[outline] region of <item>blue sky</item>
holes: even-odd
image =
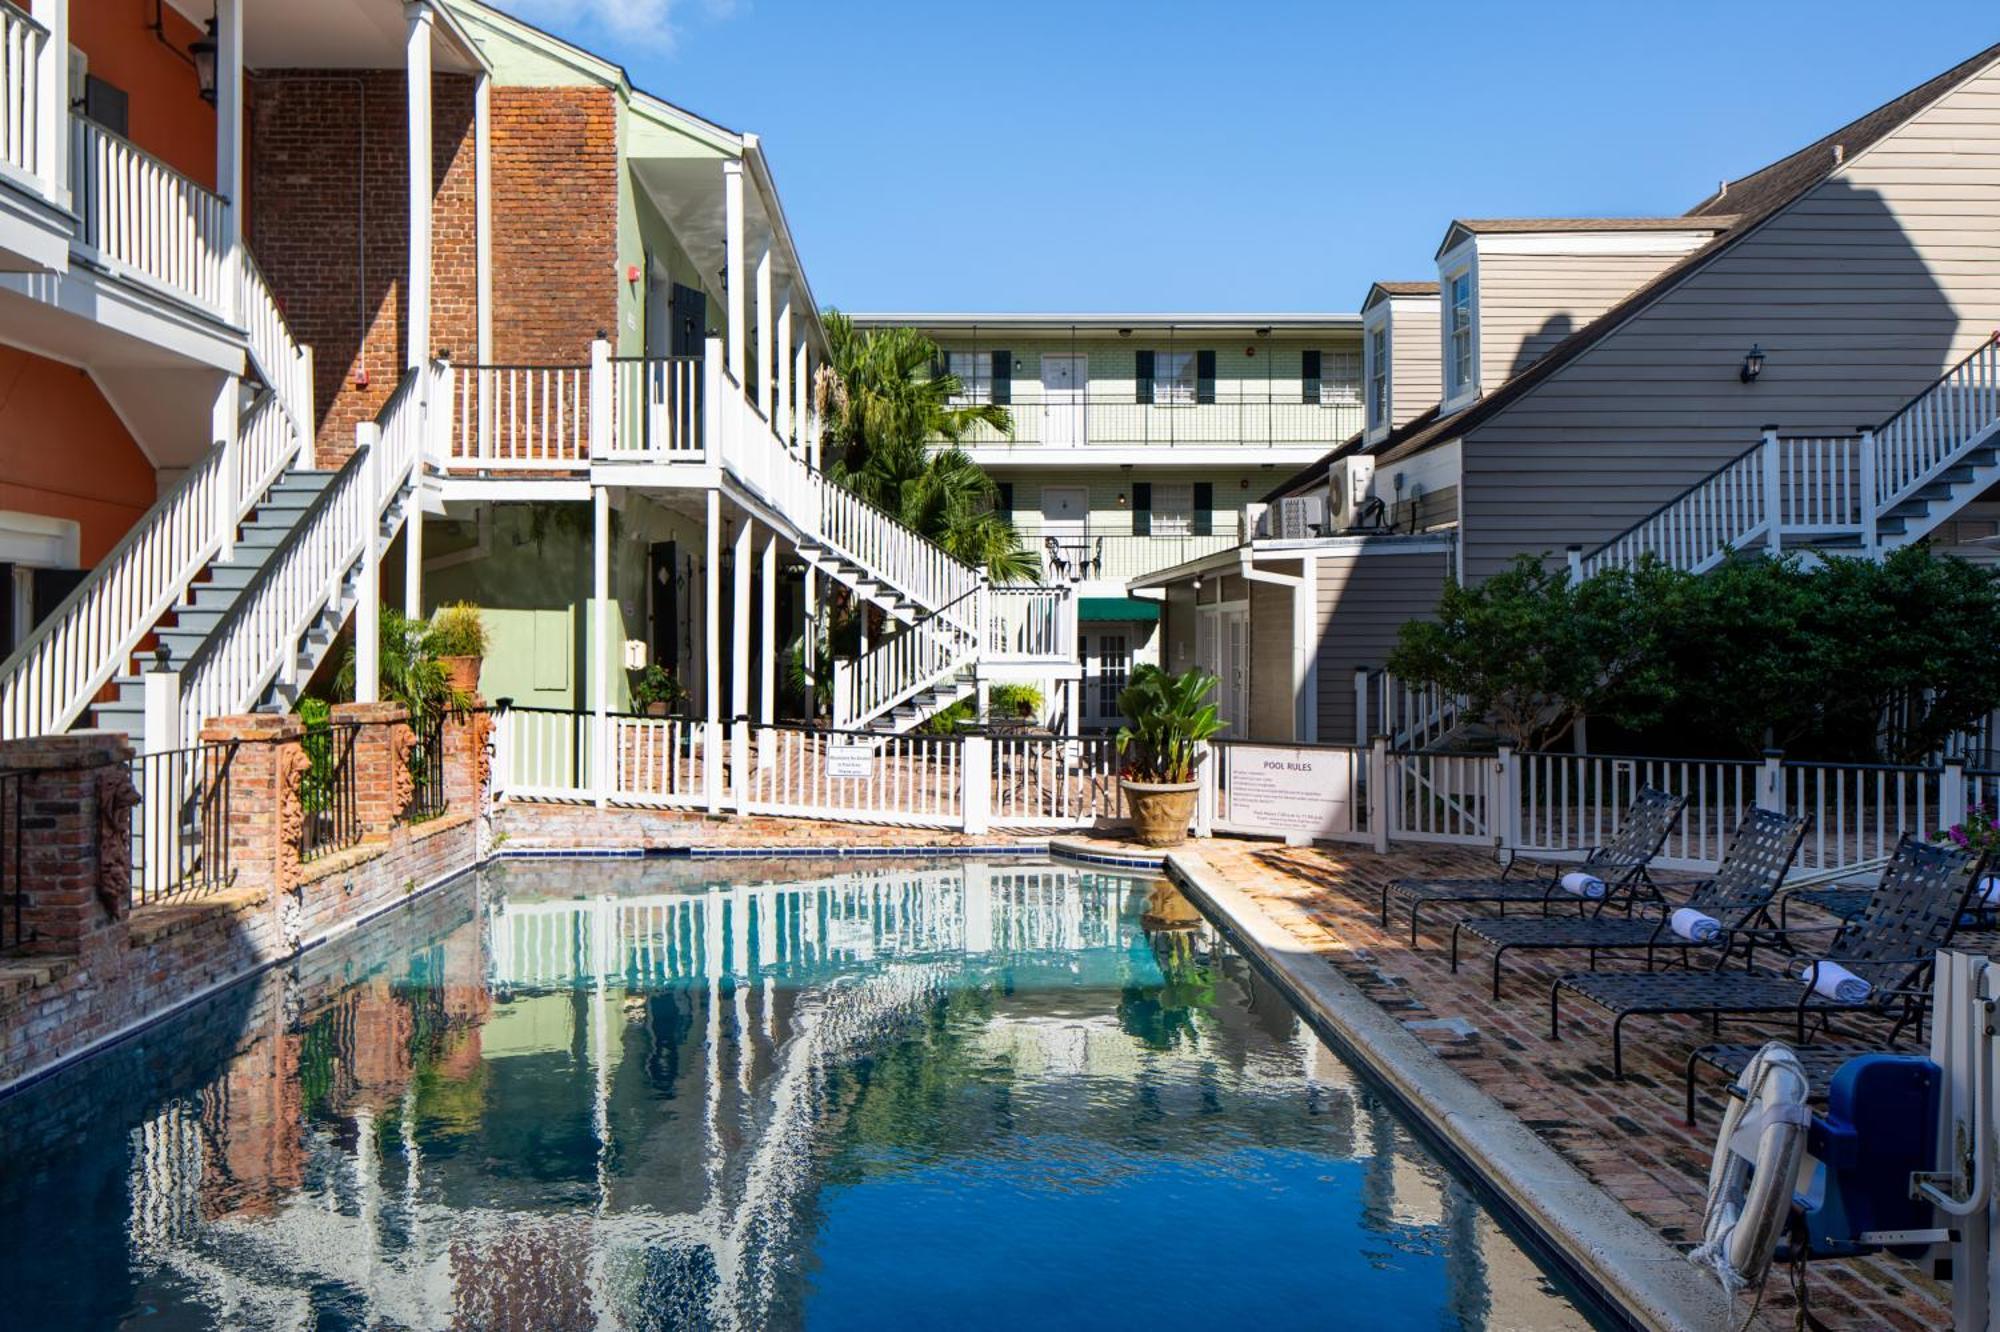
[[[1432,276],[1431,257],[1452,216],[1625,215],[1684,212],[1724,178],[1752,171],[2000,39],[1992,0],[1864,0],[1507,4],[1192,3],[1025,0],[1006,5],[894,0],[499,0],[506,7],[626,66],[639,86],[764,142],[819,302],[869,310],[1354,310],[1371,279]]]

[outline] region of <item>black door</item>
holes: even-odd
[[[706,296],[702,291],[674,283],[670,295],[672,334],[671,356],[701,358],[704,354],[706,331]]]
[[[653,542],[649,548],[649,585],[651,589],[650,642],[652,661],[663,665],[680,677],[680,601],[678,579],[678,551],[676,542]]]

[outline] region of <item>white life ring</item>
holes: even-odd
[[[1795,1054],[1780,1042],[1770,1042],[1752,1060],[1734,1084],[1742,1095],[1733,1097],[1722,1122],[1710,1172],[1700,1245],[1688,1254],[1690,1261],[1713,1272],[1729,1296],[1762,1283],[1786,1224],[1811,1121],[1808,1080]]]

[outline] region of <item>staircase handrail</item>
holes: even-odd
[[[1996,331],[1873,430],[1878,496],[1877,511],[1884,511],[1912,495],[1949,468],[1972,441],[1986,435],[2000,418],[2000,329]],[[1919,455],[1913,466],[1909,442],[1924,443],[1911,438],[1921,434],[1925,424],[1917,419],[1921,409],[1947,391],[1984,393],[1986,410],[1961,438],[1951,439],[1950,428],[1962,424],[1958,419],[1939,427],[1939,437],[1947,444],[1925,460]]]
[[[68,727],[131,655],[138,642],[180,595],[186,584],[213,555],[221,543],[222,527],[216,520],[215,486],[226,470],[226,451],[215,444],[147,511],[88,574],[0,665],[0,739],[56,733]],[[162,563],[149,548],[174,519],[183,515],[197,534],[179,556]],[[69,673],[77,677],[58,686],[22,680],[39,666],[55,671],[82,658],[89,664]],[[96,627],[102,646],[76,648],[67,641]],[[121,590],[136,581],[140,584],[135,595]],[[93,614],[100,619],[95,626],[84,622]],[[24,687],[33,695],[21,698]]]
[[[853,660],[834,662],[833,718],[836,730],[862,726],[961,669],[977,652],[978,636],[965,629],[951,613],[965,609],[960,603],[977,602],[980,589],[973,589],[947,605],[917,618],[899,632]],[[886,679],[885,663],[891,667],[927,645],[936,649],[928,658],[904,660],[900,679]]]
[[[278,398],[291,421],[302,451],[310,448],[314,432],[313,387],[310,357],[294,336],[273,289],[247,244],[238,244],[241,267],[239,313],[253,367]]]
[[[1959,375],[1978,358],[2000,344],[2000,329],[1995,329],[1990,335],[1959,361],[1947,368],[1922,389],[1915,393],[1898,409],[1874,428],[1878,435],[1914,409],[1937,389]]]
[[[1582,567],[1586,575],[1597,572],[1607,552],[1627,541],[1672,510],[1688,502],[1693,496],[1714,484],[1717,478],[1761,454],[1766,444],[1762,440],[1733,456],[1616,535],[1583,554]],[[1744,540],[1761,530],[1761,521],[1749,528]]]

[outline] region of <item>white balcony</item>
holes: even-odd
[[[1090,528],[1081,531],[1030,525],[1018,527],[1021,542],[1042,560],[1044,581],[1051,583],[1121,583],[1173,567],[1183,562],[1233,548],[1241,541],[1234,529],[1199,535],[1185,534],[1139,535],[1126,530],[1111,532]]]
[[[51,34],[47,26],[16,5],[0,0],[0,271],[61,272],[67,265],[71,226],[54,168],[67,111],[59,107],[48,73],[51,62]]]
[[[1360,430],[1364,421],[1359,403],[1289,399],[1276,394],[1217,392],[1212,401],[1139,401],[1133,389],[1087,390],[1074,394],[1015,391],[1004,405],[1012,419],[1012,437],[985,425],[976,426],[959,442],[982,464],[1071,462],[1084,465],[1158,458],[1160,449],[1172,450],[1180,462],[1194,464],[1227,463],[1253,453],[1258,461],[1312,461]]]

